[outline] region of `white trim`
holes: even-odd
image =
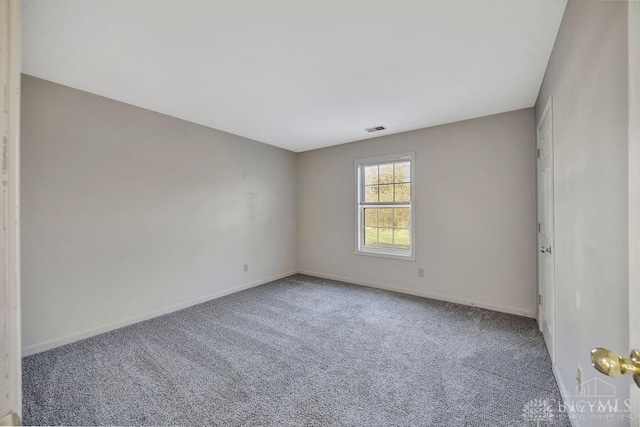
[[[2,225],[0,229],[0,306],[2,329],[0,346],[3,350],[0,371],[0,418],[7,413],[11,413],[20,418],[22,414],[21,360],[20,291],[19,210],[19,159],[20,137],[20,83],[21,53],[21,0],[8,0],[0,2],[0,77],[3,96],[3,112],[0,119],[0,132],[4,157],[0,171],[4,184],[0,192],[0,221]]]
[[[291,271],[215,293],[186,302],[138,316],[74,334],[39,343],[23,348],[22,355],[24,357],[45,351],[87,338],[157,317],[244,290],[297,274],[301,274],[385,290],[448,302],[486,309],[499,312],[535,318],[536,313],[508,307],[450,297],[432,293],[413,290],[408,288],[396,287],[383,284],[305,270]]]
[[[396,252],[391,248],[386,249],[384,248],[373,248],[369,249],[365,248],[355,250],[357,255],[362,255],[403,260],[408,261],[415,261],[415,256],[410,255],[405,249],[401,252]],[[401,251],[399,248],[395,251]]]
[[[538,131],[539,131],[544,120],[549,113],[552,108],[553,98],[553,96],[549,96],[549,97],[538,122],[536,127]],[[538,147],[539,149],[539,144]]]
[[[640,300],[640,2],[628,1],[628,8],[628,105],[628,219],[629,223],[628,236],[628,253],[629,289],[628,293],[629,329],[629,348],[634,349],[640,349],[640,316],[637,305]],[[631,382],[630,388],[631,410],[631,420],[630,425],[636,427],[640,426],[640,390]]]
[[[297,271],[294,270],[249,283],[241,285],[225,290],[220,291],[185,302],[137,316],[73,334],[31,345],[22,349],[22,356],[24,357],[45,351],[74,342],[120,328],[173,312],[244,290],[270,282],[297,274]]]
[[[406,152],[402,153],[354,160],[355,178],[355,195],[356,238],[355,253],[358,255],[381,257],[409,261],[415,261],[416,257],[415,228],[416,228],[415,213],[416,208],[415,197],[415,152]],[[408,159],[410,163],[410,176],[411,200],[409,205],[411,214],[410,225],[410,249],[406,250],[393,248],[368,248],[364,246],[363,241],[364,238],[362,230],[363,206],[360,201],[363,196],[362,192],[360,168],[363,166],[388,162],[390,163],[399,160],[406,160]],[[394,205],[391,202],[389,206]]]
[[[300,270],[299,273],[311,276],[354,284],[401,293],[443,301],[486,309],[494,311],[517,315],[535,319],[537,312],[528,311],[515,308],[496,305],[488,303],[455,298],[433,293],[414,290],[409,288],[397,287],[379,283],[322,273],[306,270]]]
[[[409,157],[413,158],[415,156],[415,152],[405,152],[401,153],[365,158],[356,160],[356,164],[364,165],[382,163],[386,161],[391,162],[404,159]]]

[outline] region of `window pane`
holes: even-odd
[[[411,184],[396,184],[394,185],[395,189],[395,201],[398,202],[404,202],[411,201],[411,190],[410,188]]]
[[[393,193],[394,195],[393,188],[393,184],[388,184],[390,185],[380,185],[379,188],[379,201],[382,202],[393,202]]]
[[[372,186],[365,186],[364,197],[365,195],[365,202],[378,202],[378,188],[377,184]]]
[[[365,166],[364,169],[364,177],[365,185],[374,185],[378,184],[378,166],[376,165],[374,166]]]
[[[392,247],[393,245],[393,229],[391,228],[379,228],[378,231],[378,245],[382,247]]]
[[[395,181],[393,181],[397,183],[402,182],[410,182],[410,162],[399,162],[395,164]]]
[[[378,210],[378,226],[381,227],[389,227],[389,228],[393,227],[393,208],[384,208]]]
[[[392,162],[387,164],[383,164],[379,165],[379,184],[390,184],[394,182],[394,167]]]
[[[411,161],[404,158],[390,156],[376,164],[360,164],[358,171],[358,178],[360,185],[358,192],[358,199],[361,204],[359,212],[361,223],[359,233],[361,240],[358,247],[368,252],[384,254],[409,254],[414,245],[411,238],[412,222],[411,167]]]
[[[403,229],[394,229],[394,247],[402,249],[410,249],[410,235],[409,230]]]
[[[394,228],[403,228],[407,229],[410,228],[410,208],[394,208]]]
[[[365,211],[365,226],[372,227],[377,227],[378,225],[378,209],[373,208],[366,208]]]
[[[365,246],[377,246],[378,244],[378,233],[377,228],[370,227],[366,227],[365,230]]]

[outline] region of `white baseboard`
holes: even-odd
[[[176,311],[198,304],[260,285],[299,273],[295,270],[231,288],[168,307],[147,313],[127,319],[77,333],[46,341],[28,346],[22,349],[22,357],[28,356],[97,335],[146,320]]]
[[[305,270],[298,271],[294,270],[218,292],[165,308],[127,319],[77,333],[31,345],[23,348],[22,353],[23,357],[49,350],[67,344],[156,317],[237,292],[299,273],[317,277],[381,289],[428,298],[487,309],[495,311],[535,318],[537,313],[480,302],[466,300],[405,288],[391,286],[383,284]]]
[[[465,300],[427,292],[413,290],[408,288],[396,287],[378,283],[366,281],[329,274],[322,273],[305,270],[300,270],[299,273],[322,278],[360,285],[402,293],[438,300],[486,309],[499,312],[518,315],[531,318],[536,318],[536,312],[531,312],[509,307],[500,306],[488,303]]]

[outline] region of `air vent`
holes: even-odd
[[[370,133],[384,130],[387,129],[383,126],[375,126],[377,127],[366,128],[365,130]]]

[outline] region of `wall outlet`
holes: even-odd
[[[418,277],[424,277],[424,268],[418,268]]]
[[[249,270],[249,265],[247,264],[243,264],[243,271],[246,272]]]
[[[580,366],[578,364],[577,368],[576,379],[576,391],[579,396],[583,396],[584,395],[583,376],[583,372]]]

